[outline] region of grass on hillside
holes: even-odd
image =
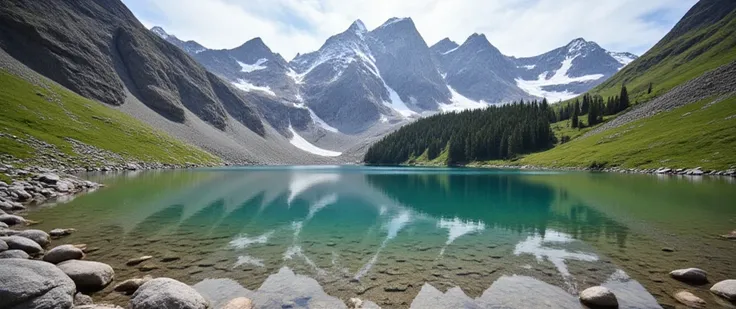
[[[661,113],[653,117],[642,119],[584,138],[578,138],[547,151],[528,155],[514,163],[520,165],[533,165],[555,167],[587,167],[595,163],[609,167],[616,166],[630,168],[657,168],[661,167],[684,168],[702,167],[706,169],[728,169],[736,165],[736,95],[712,105],[713,98],[684,106],[668,112]]]
[[[89,100],[61,87],[51,84],[46,88],[31,83],[6,71],[0,70],[0,84],[4,86],[0,94],[0,132],[4,134],[0,138],[0,152],[22,159],[33,158],[36,154],[33,148],[17,140],[13,135],[22,140],[29,136],[56,146],[60,151],[69,156],[75,156],[72,146],[65,138],[71,138],[89,145],[116,153],[128,160],[177,164],[188,163],[213,164],[221,161],[198,148],[188,145],[125,114],[95,101]]]

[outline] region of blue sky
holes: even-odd
[[[193,39],[210,48],[230,48],[235,47],[254,37],[261,37],[272,49],[290,60],[295,54],[316,50],[330,36],[343,31],[356,19],[362,19],[370,30],[392,17],[411,17],[429,46],[447,36],[460,44],[472,33],[484,33],[492,43],[505,54],[519,57],[536,55],[566,44],[577,36],[594,41],[611,51],[625,51],[642,54],[666,34],[696,1],[686,0],[492,0],[305,0],[122,0],[146,27],[157,25],[184,40]]]

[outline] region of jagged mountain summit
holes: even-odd
[[[193,40],[185,41],[180,40],[176,36],[168,34],[162,27],[156,26],[150,29],[150,30],[157,35],[178,47],[190,54],[194,54],[202,52],[208,49]]]

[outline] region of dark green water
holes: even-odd
[[[100,248],[87,258],[109,263],[115,268],[117,281],[145,274],[171,277],[193,284],[208,278],[230,278],[251,291],[259,288],[267,278],[284,267],[317,280],[327,294],[346,300],[353,296],[372,301],[386,308],[409,308],[426,283],[441,292],[456,287],[483,306],[498,305],[513,307],[566,307],[582,288],[602,284],[609,286],[623,298],[624,308],[657,307],[657,303],[674,304],[672,293],[686,288],[717,307],[717,300],[706,291],[709,286],[691,287],[670,279],[666,273],[676,268],[695,267],[706,269],[712,282],[736,277],[736,243],[717,237],[736,228],[736,186],[730,178],[684,178],[637,175],[501,170],[337,167],[265,167],[134,173],[91,177],[108,187],[61,204],[32,211],[28,218],[42,221],[40,228],[74,227],[78,232],[56,243],[83,243]],[[125,267],[126,260],[144,255],[156,257],[137,267]],[[101,293],[98,297],[115,302],[123,302],[117,295]],[[179,257],[172,262],[161,262],[162,257]],[[674,248],[674,252],[662,252],[663,247]]]

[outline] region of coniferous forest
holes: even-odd
[[[447,158],[445,163],[451,165],[486,160],[509,159],[521,154],[544,150],[552,147],[555,143],[555,137],[550,127],[550,123],[555,121],[556,117],[555,113],[545,100],[540,103],[535,101],[530,103],[519,102],[500,106],[492,106],[485,109],[440,114],[421,119],[398,130],[371,146],[365,156],[364,161],[368,164],[402,164],[411,159],[425,155],[427,160],[434,160],[446,151]]]

